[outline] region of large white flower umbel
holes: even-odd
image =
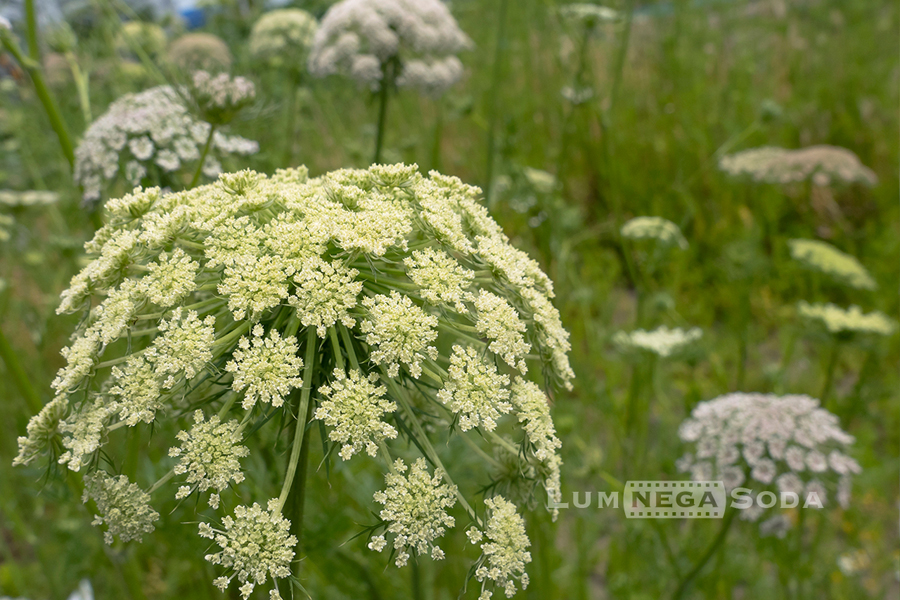
[[[461,506],[471,527],[487,536],[476,572],[485,599],[497,588],[508,594],[527,584],[528,540],[514,501],[528,501],[534,489],[559,500],[559,446],[544,390],[549,383],[572,387],[568,336],[552,303],[553,285],[534,260],[515,248],[479,201],[480,190],[436,172],[423,177],[414,165],[374,166],[367,170],[341,170],[310,180],[305,169],[280,170],[272,178],[249,171],[222,175],[216,183],[177,193],[145,188],[106,203],[107,223],[85,247],[95,257],[64,292],[59,312],[85,314],[54,384],[56,398],[30,423],[15,463],[28,464],[55,447],[62,453],[54,458],[74,471],[89,471],[87,497],[96,501],[108,538],[138,539],[160,515],[149,506],[201,494],[212,509],[230,513],[217,524],[202,523],[200,532],[222,548],[205,558],[231,572],[214,583],[224,589],[235,578],[245,599],[257,585],[288,576],[300,523],[291,523],[287,499],[305,488],[300,456],[309,420],[321,420],[337,460],[383,460],[387,486],[373,498],[383,507],[367,541],[373,551],[391,544],[399,567],[412,553],[444,558],[438,539],[457,522],[447,511]],[[280,411],[294,431],[282,489],[271,501],[237,505],[229,487],[244,483],[241,460],[254,450],[254,433]],[[115,480],[99,469],[97,457],[117,430],[152,426],[156,436],[170,435],[167,463],[155,465],[160,478],[145,492],[122,475]],[[477,513],[452,477],[431,439],[441,429],[461,438],[502,480]],[[401,435],[416,442],[389,447]],[[410,455],[409,448],[419,448],[425,457]]]

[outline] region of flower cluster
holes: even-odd
[[[878,181],[874,172],[862,164],[857,156],[849,150],[843,148],[825,145],[819,145],[796,150],[792,150],[776,147],[759,147],[723,157],[718,164],[721,170],[734,177],[746,177],[757,183],[788,184],[809,181],[815,185],[824,187],[833,185],[857,183],[873,187]]]
[[[304,68],[308,52],[313,42],[313,38],[318,28],[318,24],[313,16],[304,10],[291,8],[271,11],[265,14],[254,24],[250,34],[249,43],[250,54],[255,58],[274,67],[282,67],[299,72]]]
[[[387,525],[386,533],[393,534],[393,548],[397,551],[395,563],[398,567],[406,565],[412,549],[418,555],[430,554],[433,559],[438,560],[444,557],[443,550],[433,542],[445,533],[446,529],[454,526],[455,520],[445,512],[456,503],[456,487],[443,482],[443,473],[439,470],[432,476],[428,471],[425,459],[420,458],[408,468],[400,458],[395,461],[392,471],[385,476],[386,489],[375,493],[374,500],[384,506],[378,515]],[[369,548],[380,552],[387,543],[384,534],[370,538]]]
[[[574,375],[568,361],[569,337],[553,304],[553,284],[534,261],[513,246],[479,201],[480,190],[438,173],[420,174],[416,165],[375,165],[366,170],[345,169],[311,180],[305,168],[280,170],[270,177],[249,171],[221,175],[215,183],[180,192],[141,188],[106,203],[106,223],[84,247],[93,256],[64,293],[58,311],[82,315],[54,384],[56,399],[35,417],[21,441],[16,464],[31,464],[37,456],[61,447],[60,463],[94,477],[102,452],[113,454],[111,440],[135,426],[165,433],[188,408],[195,414],[194,423],[175,435],[171,453],[180,480],[166,497],[180,499],[196,491],[206,492],[215,511],[228,488],[242,483],[241,459],[253,452],[253,434],[269,423],[295,422],[309,414],[327,429],[329,443],[344,460],[363,452],[383,458],[392,471],[381,499],[384,532],[370,541],[376,550],[391,542],[401,563],[413,552],[443,556],[433,542],[454,524],[446,512],[458,496],[429,436],[440,426],[476,444],[504,448],[517,478],[541,484],[551,498],[559,498],[559,443],[550,415],[550,401],[539,386],[520,375],[542,373],[569,388]],[[268,579],[286,576],[292,555],[281,508],[292,491],[289,468],[282,495],[269,509],[240,507],[219,532],[207,525],[201,530],[223,548],[209,559],[234,571],[216,581],[223,588],[236,577],[244,596]],[[403,434],[405,451],[417,447],[438,466],[431,475],[422,460],[395,463],[391,445]],[[516,571],[499,565],[485,576],[505,589]],[[519,452],[495,430],[507,426],[524,432]],[[102,514],[111,531],[134,532],[123,527],[112,509]],[[172,476],[167,474],[149,489],[162,490]]]
[[[208,138],[210,125],[191,116],[174,89],[168,86],[160,86],[135,94],[128,94],[113,102],[105,113],[95,120],[87,130],[75,152],[74,178],[83,189],[85,201],[92,202],[99,200],[104,189],[120,177],[133,186],[145,181],[160,181],[162,174],[177,172],[200,159],[202,146]],[[216,132],[213,138],[212,148],[219,153],[249,155],[258,151],[258,143],[236,136],[229,136]],[[212,178],[222,169],[212,153],[206,157],[203,167],[204,174]]]
[[[211,488],[215,491],[209,499],[210,506],[217,509],[219,502],[218,492],[225,490],[231,481],[237,484],[244,480],[239,459],[249,455],[249,450],[240,444],[241,438],[237,421],[221,422],[218,416],[213,416],[207,421],[201,409],[194,412],[194,424],[190,431],[180,431],[176,436],[182,445],[170,449],[169,456],[180,460],[173,470],[176,475],[188,474],[185,481],[188,485],[180,487],[176,495],[178,499],[186,497],[195,489],[204,492]]]
[[[509,377],[504,374],[499,374],[496,367],[487,361],[471,346],[463,347],[455,344],[448,371],[449,376],[444,386],[437,394],[437,398],[459,417],[460,430],[465,431],[479,426],[488,431],[493,431],[496,427],[497,421],[502,415],[511,412],[509,384]]]
[[[585,3],[575,3],[565,5],[559,9],[562,17],[574,23],[579,24],[588,29],[594,29],[603,24],[616,22],[621,18],[619,12],[608,7],[595,4]]]
[[[238,588],[243,599],[249,598],[256,586],[265,583],[268,578],[284,578],[290,576],[290,564],[294,556],[293,548],[297,542],[297,538],[290,534],[290,522],[274,509],[276,501],[270,500],[267,511],[255,502],[252,506],[236,506],[233,518],[227,515],[222,522],[223,530],[216,529],[205,523],[200,523],[199,530],[201,536],[215,541],[222,550],[204,557],[211,563],[233,570],[231,577],[219,577],[213,583],[224,592],[235,576],[242,585]]]
[[[391,439],[397,437],[397,429],[381,420],[384,414],[394,412],[397,408],[395,403],[385,398],[386,388],[382,385],[375,385],[379,377],[374,373],[367,378],[362,376],[358,370],[350,370],[349,377],[340,369],[334,369],[333,381],[317,390],[325,399],[320,402],[314,416],[333,429],[329,434],[329,439],[343,444],[339,454],[344,460],[348,460],[356,453],[363,449],[371,456],[376,456],[378,449],[378,444],[385,439]]]
[[[680,459],[677,465],[681,471],[689,471],[693,480],[721,479],[728,490],[745,485],[755,494],[773,486],[780,492],[793,492],[799,496],[815,492],[823,506],[828,500],[825,484],[829,477],[838,479],[838,502],[845,507],[849,499],[851,475],[861,472],[859,465],[844,452],[855,439],[843,431],[834,415],[820,407],[818,400],[805,396],[792,395],[780,396],[750,393],[733,393],[697,405],[679,429],[680,439],[694,446],[693,451]],[[741,513],[743,519],[757,520],[764,510],[755,504]]]
[[[342,0],[328,10],[314,39],[309,61],[309,69],[315,75],[321,77],[341,72],[362,84],[378,90],[386,75],[396,77],[397,86],[415,88],[424,94],[439,95],[461,78],[463,68],[456,54],[472,45],[469,38],[461,31],[446,5],[439,0]],[[391,74],[385,71],[397,68]]]
[[[501,496],[496,496],[484,501],[488,511],[487,527],[483,533],[475,527],[466,532],[471,543],[476,544],[486,536],[488,540],[481,544],[482,555],[476,563],[475,578],[482,583],[482,591],[478,600],[492,599],[494,587],[501,588],[509,599],[517,591],[516,580],[524,590],[529,584],[529,577],[524,571],[525,565],[531,562],[531,554],[527,549],[530,545],[530,541],[525,531],[523,518],[516,512],[516,506]]]
[[[679,328],[670,329],[666,326],[661,326],[652,331],[640,329],[627,333],[621,330],[613,336],[612,341],[621,352],[645,351],[665,359],[666,358],[675,355],[699,340],[703,334],[702,330],[696,327],[686,330]]]
[[[86,503],[90,500],[94,501],[100,514],[96,515],[92,523],[96,526],[105,524],[107,529],[104,533],[104,540],[111,545],[117,536],[123,542],[141,539],[144,533],[151,533],[154,529],[153,523],[159,518],[159,514],[149,506],[150,496],[133,483],[124,475],[113,477],[101,472],[85,476],[82,502]]]
[[[158,24],[135,20],[123,23],[121,28],[116,36],[115,43],[116,50],[124,56],[135,56],[137,48],[151,58],[163,52],[166,46],[167,38],[165,31]]]
[[[243,408],[249,409],[259,401],[270,403],[275,407],[281,406],[286,395],[293,389],[304,385],[299,374],[304,362],[297,354],[298,347],[294,337],[282,338],[278,331],[270,331],[268,336],[264,336],[264,328],[258,324],[252,329],[252,337],[243,336],[239,343],[239,348],[233,352],[234,359],[226,365],[225,370],[233,374],[232,389],[237,392],[244,392]]]
[[[866,314],[859,307],[855,305],[845,309],[831,303],[823,304],[811,304],[801,300],[796,306],[800,317],[823,326],[829,332],[833,334],[848,334],[857,333],[889,336],[893,334],[896,329],[896,323],[883,313],[876,311]]]
[[[865,268],[856,258],[841,251],[827,243],[818,240],[800,239],[791,239],[789,243],[791,257],[809,268],[826,274],[847,285],[854,288],[872,290],[877,289],[877,284]]]
[[[232,77],[226,73],[221,73],[213,75],[204,70],[198,70],[193,73],[188,90],[200,116],[204,121],[217,126],[230,123],[240,111],[254,101],[256,94],[255,85],[244,77]]]
[[[621,228],[620,233],[624,238],[634,240],[643,240],[650,239],[655,240],[664,246],[677,246],[682,249],[686,249],[688,244],[680,229],[675,223],[660,217],[635,217],[624,224]]]
[[[228,70],[232,63],[232,56],[227,44],[219,37],[209,33],[199,32],[192,32],[175,39],[169,46],[166,54],[168,63],[185,72],[192,72],[196,70],[203,70],[215,72]]]

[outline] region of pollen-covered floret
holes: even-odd
[[[164,308],[168,308],[179,302],[194,291],[196,287],[195,278],[199,268],[199,263],[194,260],[181,249],[177,248],[170,253],[162,252],[157,260],[148,264],[148,273],[142,280],[144,290],[149,301]]]
[[[361,331],[366,334],[366,343],[377,348],[369,355],[376,364],[386,364],[389,377],[398,376],[400,363],[406,365],[412,377],[417,378],[421,375],[421,362],[426,356],[434,360],[438,354],[437,349],[429,344],[436,340],[438,319],[413,303],[409,297],[403,296],[396,291],[392,291],[390,296],[380,295],[364,298],[362,303],[368,311],[368,316],[361,324]]]
[[[316,327],[318,336],[324,338],[328,328],[339,322],[349,328],[355,327],[356,321],[349,313],[357,304],[357,298],[363,287],[363,282],[354,280],[359,273],[356,269],[349,269],[340,261],[327,262],[318,257],[311,257],[304,262],[293,278],[296,285],[294,293],[288,299],[288,303],[295,308],[302,324],[307,327]]]
[[[397,408],[395,403],[383,397],[387,389],[382,385],[376,385],[378,378],[377,374],[372,374],[367,378],[357,370],[351,370],[348,375],[342,370],[336,368],[333,373],[334,380],[318,390],[324,397],[315,412],[314,418],[321,420],[332,429],[328,436],[330,440],[343,444],[339,454],[346,461],[354,454],[364,449],[371,456],[376,456],[379,443],[386,439],[394,439],[397,435],[397,429],[382,420],[384,414],[394,412]]]
[[[165,378],[163,388],[172,388],[181,376],[188,380],[195,377],[212,357],[211,348],[215,340],[215,317],[210,315],[201,320],[196,311],[186,311],[179,307],[174,310],[170,320],[160,320],[158,328],[161,333],[155,340],[153,346],[157,353],[155,364],[157,375]]]
[[[130,355],[122,367],[114,366],[111,373],[113,385],[109,390],[109,394],[116,399],[118,410],[119,418],[132,428],[140,422],[151,423],[154,419],[157,411],[162,407],[160,378],[157,374],[155,360],[156,354],[152,349],[143,353]]]
[[[418,556],[430,553],[435,560],[443,558],[444,552],[433,542],[455,525],[455,519],[446,513],[456,502],[456,487],[443,482],[444,476],[441,470],[436,470],[433,476],[429,474],[425,459],[419,458],[408,468],[400,458],[395,461],[392,472],[385,476],[386,487],[384,491],[375,492],[374,500],[384,506],[378,515],[387,525],[386,533],[394,535],[392,545],[396,553],[395,563],[399,568],[407,563],[411,551],[415,551]],[[384,536],[376,536],[370,543],[370,548],[379,551],[385,546]]]
[[[446,405],[451,411],[459,416],[459,428],[464,431],[480,426],[489,431],[493,431],[499,418],[513,409],[510,403],[509,377],[498,373],[496,366],[488,362],[471,346],[464,347],[455,344],[448,369],[449,378],[437,395],[438,399]]]
[[[429,248],[421,250],[416,250],[403,262],[407,269],[407,274],[414,283],[421,288],[419,292],[423,300],[433,305],[444,303],[451,305],[459,312],[463,312],[467,310],[465,302],[472,300],[472,294],[468,291],[474,278],[474,272],[461,266],[458,262],[444,252]]]
[[[223,529],[216,529],[205,523],[199,525],[200,536],[213,540],[220,546],[221,551],[206,555],[205,559],[213,564],[221,566],[233,572],[231,576],[218,578],[213,582],[222,592],[227,589],[232,578],[236,578],[242,585],[239,590],[244,600],[250,597],[256,585],[262,585],[269,579],[290,577],[290,565],[294,555],[293,547],[298,543],[296,537],[290,534],[290,522],[275,510],[276,500],[270,500],[267,511],[255,502],[252,506],[236,506],[233,518],[227,515],[222,522]]]
[[[476,327],[477,332],[482,336],[492,340],[489,346],[490,350],[502,358],[507,364],[518,369],[523,375],[528,371],[524,358],[532,348],[524,339],[526,328],[515,309],[503,298],[485,290],[481,290],[474,301],[477,316]]]
[[[190,431],[180,431],[176,436],[182,445],[170,449],[169,456],[180,459],[174,470],[176,475],[188,474],[185,481],[188,485],[180,487],[175,498],[187,497],[194,489],[204,492],[210,489],[215,490],[208,503],[215,508],[218,506],[218,493],[226,489],[231,482],[237,484],[245,480],[241,470],[240,459],[249,455],[248,448],[240,444],[241,437],[237,420],[221,422],[218,416],[213,416],[206,420],[202,411],[198,410],[194,414],[194,424]]]
[[[275,408],[281,406],[286,395],[293,389],[303,385],[302,379],[299,375],[304,360],[297,355],[298,346],[293,336],[282,338],[278,331],[272,329],[266,337],[263,326],[256,324],[253,329],[251,337],[245,336],[239,341],[238,348],[233,353],[233,360],[226,365],[225,370],[234,374],[232,389],[237,392],[245,391],[242,404],[243,408],[249,410],[259,401],[272,404]]]
[[[527,549],[530,545],[530,540],[525,532],[524,521],[516,511],[516,506],[501,496],[496,496],[485,501],[489,516],[484,534],[488,539],[481,545],[482,555],[476,563],[475,578],[482,583],[482,598],[492,598],[492,587],[501,588],[507,597],[512,597],[517,590],[516,580],[524,590],[530,581],[525,571],[525,565],[531,562],[531,554]]]
[[[59,424],[68,409],[68,403],[65,396],[58,396],[42,408],[40,412],[32,417],[27,426],[27,436],[20,436],[17,441],[19,450],[17,455],[12,462],[13,466],[26,465],[39,455],[45,452],[49,447],[51,439],[57,435]]]
[[[82,500],[85,504],[89,499],[94,501],[100,514],[96,515],[92,523],[96,526],[105,524],[107,529],[104,533],[104,540],[111,545],[117,536],[122,542],[141,539],[144,533],[151,533],[154,529],[153,522],[159,519],[159,514],[149,506],[150,496],[133,483],[124,475],[113,477],[101,471],[85,476],[84,481],[85,485]]]
[[[823,485],[822,479],[829,475],[848,496],[851,475],[860,472],[860,465],[844,453],[855,439],[840,428],[837,417],[819,406],[818,400],[805,396],[793,395],[781,396],[750,393],[733,393],[697,405],[680,427],[679,435],[683,441],[693,445],[693,451],[678,461],[678,469],[690,472],[694,480],[722,479],[729,490],[744,484],[757,493],[775,486],[781,491],[808,492]],[[763,514],[763,510],[747,510],[742,512],[742,518],[755,520]]]

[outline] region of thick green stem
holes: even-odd
[[[43,404],[37,392],[31,383],[26,372],[22,366],[15,351],[9,343],[1,328],[0,331],[0,355],[13,381],[28,404],[30,410],[36,414],[42,409]]]
[[[390,61],[384,65],[382,72],[382,79],[379,91],[379,112],[376,135],[376,140],[373,163],[376,164],[380,163],[386,125],[386,120],[387,110],[390,92],[394,82],[395,73],[396,69],[393,61]]]
[[[196,186],[200,179],[205,161],[211,147],[213,139],[216,129],[216,125],[210,125],[210,130],[198,163],[197,169],[188,188],[193,188]]]
[[[50,93],[45,83],[39,62],[24,55],[21,49],[9,30],[0,27],[0,41],[5,49],[10,53],[29,75],[33,83],[35,90],[59,142],[62,151],[70,167],[74,169],[74,149],[68,131],[57,106]]]
[[[690,588],[696,578],[709,561],[722,546],[726,538],[731,525],[738,511],[733,509],[730,511],[726,511],[721,527],[715,539],[694,567],[680,582],[673,596],[673,600],[681,600]]]

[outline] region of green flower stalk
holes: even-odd
[[[458,522],[452,510],[465,510],[468,523],[487,537],[473,572],[488,599],[496,588],[509,595],[527,584],[528,540],[516,504],[497,494],[484,498],[485,511],[453,481],[454,465],[443,460],[432,437],[443,430],[460,437],[491,468],[515,463],[524,488],[560,499],[560,450],[545,389],[554,383],[571,389],[568,335],[552,302],[554,285],[533,260],[513,246],[479,201],[481,190],[435,172],[423,177],[414,165],[376,165],[367,170],[340,170],[312,180],[304,168],[281,170],[271,177],[248,171],[223,175],[213,184],[167,195],[156,188],[142,189],[106,203],[107,223],[85,247],[94,258],[65,291],[58,312],[84,314],[54,384],[55,398],[30,424],[15,464],[28,464],[47,454],[73,471],[88,471],[90,497],[101,500],[108,538],[138,539],[175,502],[196,495],[221,516],[218,525],[201,516],[200,534],[222,548],[205,559],[227,570],[213,582],[224,591],[234,580],[246,600],[257,586],[272,586],[271,598],[281,598],[276,581],[289,576],[301,528],[311,421],[321,422],[333,460],[383,461],[386,487],[372,498],[381,507],[366,544],[377,552],[390,544],[397,567],[416,555],[442,560],[441,540]],[[158,479],[146,487],[104,473],[98,456],[115,452],[108,442],[131,427],[152,427],[155,435],[171,435],[169,457],[145,470],[156,470]],[[231,488],[245,484],[241,461],[258,449],[255,433],[286,421],[288,460],[280,491],[250,504],[239,503]],[[543,373],[543,387],[526,378]]]

